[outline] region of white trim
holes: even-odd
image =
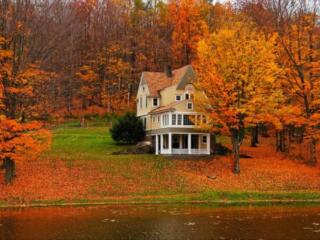
[[[211,147],[211,142],[210,144],[211,139],[210,138],[210,134],[207,134],[207,154],[210,155],[211,151],[210,153]]]
[[[168,133],[168,148],[169,154],[172,154],[172,133]]]
[[[158,155],[159,155],[159,141],[158,136],[160,135],[155,135],[155,154]]]
[[[192,137],[191,139],[191,133],[188,133],[188,154],[192,154],[191,149],[191,141]]]
[[[152,106],[154,107],[158,107],[159,105],[160,99],[158,98],[154,98],[153,96],[152,101]],[[157,100],[157,104],[155,106],[154,104],[154,100]]]

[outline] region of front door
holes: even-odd
[[[199,147],[199,135],[191,135],[191,148],[194,149],[198,149]]]

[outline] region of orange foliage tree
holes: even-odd
[[[5,170],[5,181],[7,184],[12,182],[12,181],[15,176],[15,167],[17,162],[24,161],[28,159],[32,159],[36,157],[50,145],[50,134],[48,130],[41,129],[41,124],[36,122],[25,124],[21,124],[14,120],[7,119],[3,116],[0,116],[0,158],[3,162],[3,167]]]
[[[319,25],[317,27],[317,18],[316,13],[305,13],[297,16],[293,23],[283,26],[283,28],[279,35],[279,41],[281,48],[279,48],[281,61],[285,67],[286,76],[283,80],[283,88],[285,92],[291,99],[291,104],[295,107],[299,109],[300,114],[298,115],[300,123],[304,131],[304,136],[309,142],[309,157],[308,162],[313,165],[317,163],[316,145],[320,138],[320,43]]]
[[[5,182],[10,183],[15,175],[15,168],[16,162],[35,157],[47,147],[50,143],[50,136],[49,132],[41,128],[42,125],[38,123],[20,123],[15,119],[16,113],[22,109],[26,112],[25,108],[30,107],[32,103],[30,100],[33,96],[33,90],[32,85],[39,74],[41,76],[42,71],[34,71],[34,69],[28,69],[20,75],[18,74],[15,79],[12,75],[12,53],[8,48],[6,40],[0,36],[0,120],[0,158],[3,162],[3,167],[5,170]],[[13,117],[13,119],[7,118],[8,117]]]
[[[180,65],[190,64],[192,59],[194,59],[196,54],[197,44],[199,40],[208,34],[208,27],[206,22],[203,17],[201,17],[202,10],[204,6],[201,1],[195,0],[174,0],[170,2],[168,8],[173,27],[172,40],[172,51],[173,57],[176,63]]]
[[[222,29],[208,38],[201,41],[198,46],[198,58],[195,64],[199,86],[205,91],[208,98],[203,100],[203,109],[208,112],[211,120],[210,125],[231,137],[234,159],[233,172],[240,173],[239,154],[240,147],[244,137],[245,128],[251,126],[261,120],[267,121],[269,117],[271,122],[275,109],[283,102],[282,91],[278,86],[276,80],[279,73],[279,69],[276,63],[275,48],[275,36],[267,38],[256,30],[255,26],[248,21],[234,19],[228,27]]]

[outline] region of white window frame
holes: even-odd
[[[152,102],[153,106],[154,107],[160,106],[159,105],[159,99],[157,98],[153,98],[153,104]],[[156,99],[156,105],[154,104],[155,102]]]

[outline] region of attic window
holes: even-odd
[[[142,87],[143,91],[145,91],[145,87],[144,86]]]
[[[189,100],[190,96],[189,93],[185,93],[185,100]]]
[[[181,101],[181,95],[176,95],[176,101]]]
[[[153,105],[154,107],[158,106],[158,98],[153,98]]]

